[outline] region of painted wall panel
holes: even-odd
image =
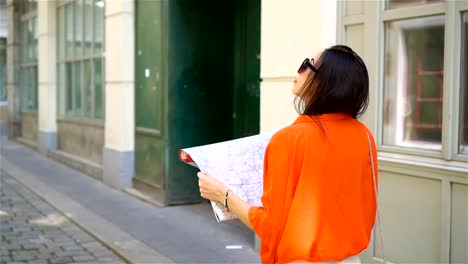
[[[405,262],[406,263],[437,263],[440,261],[441,223],[441,181],[404,175],[380,172],[380,196],[386,259],[395,263]],[[377,257],[381,257],[379,240],[376,240],[375,247]],[[376,239],[381,239],[377,235]]]
[[[363,41],[364,41],[363,35],[364,33],[364,24],[357,24],[359,25],[354,25],[346,26],[345,29],[345,37],[346,41],[345,43],[359,54],[362,56],[364,51]]]
[[[346,1],[346,15],[359,15],[364,13],[364,3],[361,1],[352,0],[350,1]]]
[[[468,185],[453,183],[451,187],[452,192],[451,197],[452,204],[451,207],[451,240],[450,244],[451,250],[450,258],[452,263],[468,263]]]

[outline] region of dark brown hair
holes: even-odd
[[[300,89],[295,99],[295,105],[296,111],[300,114],[312,116],[312,117],[328,113],[344,113],[356,119],[366,111],[369,101],[369,79],[367,69],[363,61],[358,54],[348,47],[343,45],[337,45],[324,50],[316,63],[317,72],[311,72],[307,78],[304,84]]]

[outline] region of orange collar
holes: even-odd
[[[341,113],[325,113],[327,114],[318,115],[319,118],[323,120],[340,120],[353,118],[347,114]],[[308,122],[312,122],[314,121],[312,117],[313,116],[305,115],[300,115],[294,122],[294,124],[299,123]]]

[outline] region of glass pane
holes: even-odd
[[[81,115],[82,113],[82,86],[82,64],[83,63],[79,62],[74,64],[75,74],[74,79],[75,77],[75,114],[77,115]]]
[[[37,11],[37,0],[28,0],[29,2],[29,11]]]
[[[33,103],[33,110],[37,110],[38,108],[38,70],[37,66],[35,66],[31,68],[32,74],[32,79],[31,77],[32,83],[32,89],[33,99],[32,97]]]
[[[80,0],[75,2],[75,58],[77,58],[81,56],[82,52],[83,32],[83,21],[82,17],[83,13],[82,8],[82,1]]]
[[[28,100],[29,94],[28,83],[28,79],[29,75],[27,69],[28,68],[24,69],[25,68],[21,69],[22,73],[20,77],[21,78],[20,80],[22,92],[21,97],[22,105],[22,109],[28,109]]]
[[[392,9],[396,8],[409,7],[418,5],[442,2],[446,0],[388,0],[387,5],[387,9]]]
[[[32,60],[35,62],[37,62],[38,44],[38,29],[37,16],[35,16],[32,20],[33,25],[32,29],[33,31],[33,35],[32,52]]]
[[[95,59],[94,69],[95,77],[94,75],[95,81],[94,80],[95,90],[94,100],[95,104],[95,117],[101,120],[104,116],[104,90],[103,83],[104,79],[103,72],[103,66],[102,59]]]
[[[84,75],[85,100],[84,98],[85,105],[85,111],[84,113],[86,117],[93,117],[92,114],[92,107],[93,103],[92,92],[92,69],[91,60],[87,60],[86,62],[85,60]]]
[[[102,52],[103,48],[104,41],[103,30],[105,25],[104,24],[104,0],[94,0],[95,2],[95,50],[95,54],[99,54]]]
[[[27,61],[29,62],[33,61],[33,60],[34,54],[33,56],[34,50],[34,26],[33,21],[31,18],[27,23],[28,27],[27,32]]]
[[[72,63],[66,63],[66,110],[67,114],[72,114],[74,109],[73,104],[73,67]]]
[[[29,66],[29,68],[24,69],[25,79],[24,83],[25,97],[25,109],[28,110],[33,110],[34,108],[34,102],[33,85],[32,74],[32,70]]]
[[[444,42],[444,16],[431,17],[387,22],[385,26],[385,66],[384,89],[384,129],[383,134],[384,144],[437,150],[441,150],[442,118]]]
[[[67,94],[66,88],[66,84],[65,79],[66,81],[65,74],[65,64],[61,62],[58,66],[58,73],[57,77],[58,81],[57,80],[58,86],[58,111],[60,115],[62,115],[66,114],[66,103],[67,105],[66,98],[66,92]]]
[[[462,55],[461,70],[460,99],[460,128],[459,133],[460,143],[459,152],[464,154],[468,154],[468,98],[467,100],[468,94],[468,44],[468,12],[465,12],[462,17],[462,38],[461,51]]]
[[[21,41],[20,46],[21,52],[21,60],[22,62],[26,62],[27,54],[27,21],[22,23],[21,23],[20,27],[21,33]]]
[[[6,56],[7,55],[6,50],[6,39],[1,37],[0,42],[0,101],[4,101],[7,99],[7,95],[6,78],[7,78],[6,71],[6,65],[7,61]]]
[[[73,58],[73,54],[74,36],[74,18],[73,5],[71,4],[65,7],[66,11],[65,16],[66,14],[66,30],[65,34],[66,40],[66,57],[69,58]]]
[[[85,0],[84,5],[84,18],[85,28],[84,45],[85,55],[90,55],[92,54],[93,46],[92,48],[93,40],[93,14],[92,10],[93,6],[93,0]]]
[[[57,22],[58,20],[57,26],[58,38],[57,45],[58,51],[57,56],[58,54],[58,60],[63,60],[65,52],[64,53],[65,39],[65,25],[64,12],[65,8],[62,7],[58,9],[58,15]]]

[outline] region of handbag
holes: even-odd
[[[384,247],[383,236],[381,220],[379,207],[377,187],[375,172],[374,164],[373,151],[370,138],[369,131],[367,131],[367,135],[369,150],[370,156],[371,168],[373,179],[373,184],[376,202],[377,208],[377,215],[378,225],[380,236],[380,240],[382,255],[382,259],[383,263],[387,263],[385,259]]]

